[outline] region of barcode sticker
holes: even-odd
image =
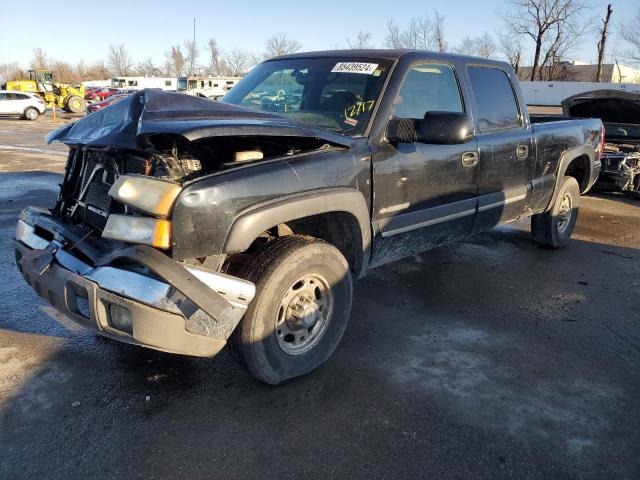
[[[345,62],[340,62],[335,65],[331,71],[333,73],[356,73],[361,74],[372,75],[375,71],[379,64],[369,63]]]

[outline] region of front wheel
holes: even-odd
[[[73,95],[68,98],[66,106],[66,110],[71,113],[79,113],[83,112],[86,106],[86,101],[77,95]]]
[[[565,245],[570,239],[578,217],[580,197],[580,190],[577,180],[573,177],[565,177],[561,184],[554,204],[551,210],[531,216],[531,229],[533,240],[542,247],[549,248],[559,248]]]
[[[344,332],[349,318],[352,300],[352,279],[347,261],[337,249],[328,243],[313,238],[293,235],[276,239],[269,244],[251,260],[245,269],[245,277],[256,284],[256,295],[230,340],[230,346],[234,355],[255,377],[264,382],[275,385],[310,372],[325,362],[334,351]]]

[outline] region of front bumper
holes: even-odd
[[[206,357],[214,356],[222,349],[253,297],[256,289],[251,282],[216,272],[181,264],[150,247],[134,246],[119,248],[96,255],[89,246],[79,255],[80,245],[76,240],[77,232],[43,210],[28,208],[23,211],[17,225],[15,247],[16,263],[23,276],[36,292],[73,321],[106,336],[125,342],[168,352]],[[135,265],[135,268],[123,268],[122,264]]]

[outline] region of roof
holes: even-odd
[[[448,53],[413,49],[347,49],[343,50],[330,50],[306,52],[296,53],[272,58],[266,61],[287,59],[304,58],[355,58],[359,57],[366,58],[372,58],[388,60],[398,60],[406,56],[412,56],[416,54],[428,54],[430,58],[445,60],[455,58],[479,63],[504,64],[504,61]]]

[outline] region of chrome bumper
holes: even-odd
[[[211,296],[221,296],[231,308],[218,318],[205,312],[189,300],[190,291],[180,291],[175,286],[148,275],[111,266],[100,266],[92,267],[63,248],[56,240],[50,241],[39,235],[34,227],[19,219],[16,229],[16,256],[17,264],[27,282],[42,296],[71,319],[100,333],[123,341],[161,350],[199,356],[213,356],[221,349],[246,310],[255,293],[255,286],[251,282],[217,272],[175,262],[175,268],[186,270],[211,290]],[[126,310],[131,326],[125,329],[111,318],[115,312],[123,312],[117,308]],[[44,258],[44,269],[33,262],[27,262],[22,259],[35,254]]]

